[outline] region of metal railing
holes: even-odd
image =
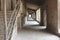
[[[20,4],[19,0],[16,4],[15,8],[14,9],[11,14],[11,16],[9,22],[7,26],[8,26],[7,35],[7,39],[9,40],[11,37],[14,26],[15,21],[19,10],[20,8]]]

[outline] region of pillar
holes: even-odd
[[[47,3],[47,29],[51,32],[55,34],[59,33],[58,32],[58,17],[57,13],[58,15],[57,8],[57,0],[48,0]]]
[[[41,7],[41,20],[40,25],[43,26],[44,26],[44,9],[45,8]]]
[[[25,2],[22,0],[20,0],[20,7],[19,12],[18,12],[20,16],[19,16],[17,20],[19,20],[17,22],[18,26],[18,30],[22,30],[24,18],[25,16],[25,10],[26,12],[25,7]]]

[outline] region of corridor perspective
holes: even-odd
[[[36,30],[41,29],[46,29],[46,26],[40,26],[39,23],[32,18],[30,17],[26,18],[28,17],[25,17],[25,25],[24,23],[23,28],[27,28],[36,29],[34,30],[38,29]],[[27,20],[26,21],[26,19],[27,19]]]
[[[0,0],[0,40],[60,40],[60,0]]]
[[[29,21],[25,20],[25,23],[23,27],[24,27],[22,30],[17,32],[16,30],[17,30],[16,26],[14,29],[14,33],[11,35],[13,35],[11,39],[12,40],[60,40],[60,38],[57,36],[50,33],[46,31],[45,32],[46,26],[39,26],[39,23],[34,20],[33,20],[30,16],[28,20]]]

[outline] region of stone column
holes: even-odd
[[[45,8],[41,7],[41,20],[40,25],[43,26],[44,26],[44,9]]]
[[[58,21],[57,18],[58,20],[58,16],[57,5],[57,0],[48,0],[47,3],[47,29],[53,33],[56,34],[58,33]]]

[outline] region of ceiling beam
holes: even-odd
[[[25,0],[26,2],[35,4],[40,5],[44,4],[46,0]]]

